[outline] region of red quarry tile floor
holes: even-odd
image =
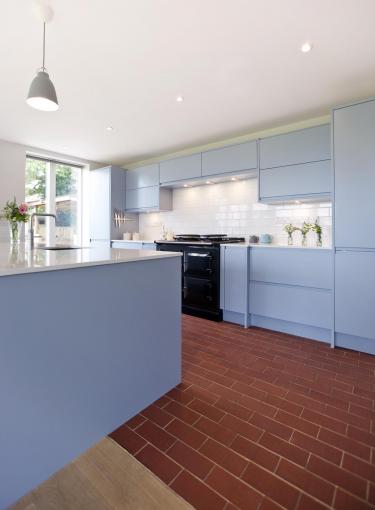
[[[355,510],[375,508],[375,357],[343,349],[332,350],[325,344],[256,328],[247,330],[227,323],[215,323],[192,317],[183,316],[183,382],[110,435],[197,510],[276,510],[284,507],[289,510],[320,510],[331,508],[338,510]]]

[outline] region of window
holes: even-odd
[[[80,245],[82,236],[82,167],[62,162],[45,160],[27,156],[26,161],[26,188],[25,196],[31,212],[45,212],[56,214],[56,226],[53,219],[38,218],[34,219],[35,242],[41,241],[50,244],[55,240],[60,244],[75,244]]]

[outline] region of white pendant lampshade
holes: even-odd
[[[31,83],[29,91],[27,98],[27,104],[36,109],[46,111],[56,111],[59,107],[55,88],[52,82],[49,77],[48,73],[44,70],[40,70],[35,77]]]
[[[56,111],[59,107],[56,91],[54,86],[45,67],[45,33],[46,21],[50,21],[52,18],[52,10],[47,7],[39,13],[43,16],[43,59],[42,68],[38,70],[37,74],[31,83],[26,101],[28,105],[36,109],[44,111]]]

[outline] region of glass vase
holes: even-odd
[[[288,233],[288,246],[292,246],[293,244],[293,237],[292,233]]]
[[[11,244],[19,244],[20,242],[22,230],[22,222],[14,221],[9,221],[9,225],[10,241]]]
[[[301,243],[303,247],[306,247],[307,245],[307,236],[306,234],[302,234],[302,243]]]
[[[322,234],[317,234],[316,246],[318,247],[322,247]]]

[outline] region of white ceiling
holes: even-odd
[[[28,86],[41,62],[41,24],[35,16],[29,0],[0,0],[0,57],[1,61],[0,96],[0,138],[97,161],[121,163],[175,150],[327,113],[331,106],[375,94],[375,0],[50,0],[56,17],[47,27],[47,68],[56,87],[61,107],[57,113],[44,113],[33,110],[25,103]],[[300,45],[307,40],[313,41],[314,50],[307,54],[300,53]],[[175,99],[180,93],[186,99],[178,104]],[[115,127],[111,133],[106,130],[108,125]]]

